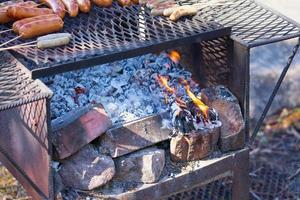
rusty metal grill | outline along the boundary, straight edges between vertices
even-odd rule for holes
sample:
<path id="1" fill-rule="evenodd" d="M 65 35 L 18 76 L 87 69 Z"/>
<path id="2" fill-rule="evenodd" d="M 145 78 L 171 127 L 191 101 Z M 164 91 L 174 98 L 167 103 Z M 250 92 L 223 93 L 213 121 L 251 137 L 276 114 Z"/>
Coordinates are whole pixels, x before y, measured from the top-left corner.
<path id="1" fill-rule="evenodd" d="M 30 72 L 15 59 L 7 52 L 0 52 L 1 61 L 0 64 L 0 111 L 1 111 L 22 105 L 28 103 L 42 99 L 47 98 L 51 98 L 52 92 L 43 85 L 40 81 L 36 80 L 32 80 L 30 77 Z"/>
<path id="2" fill-rule="evenodd" d="M 141 55 L 150 52 L 158 51 L 177 46 L 181 44 L 189 43 L 201 40 L 216 38 L 230 33 L 230 28 L 224 28 L 216 22 L 203 20 L 200 14 L 192 18 L 187 18 L 177 22 L 173 22 L 163 17 L 157 17 L 150 15 L 149 10 L 139 6 L 121 7 L 115 3 L 109 8 L 101 8 L 94 6 L 92 10 L 89 14 L 81 14 L 75 18 L 65 18 L 64 32 L 72 33 L 74 37 L 73 41 L 68 46 L 53 49 L 41 50 L 36 48 L 20 49 L 14 51 L 21 55 L 21 60 L 29 69 L 33 71 L 33 76 L 42 76 L 91 66 L 137 55 Z M 8 32 L 1 37 L 0 42 L 6 41 L 15 37 L 16 35 Z M 17 40 L 14 44 L 25 42 L 24 40 Z M 7 29 L 2 26 L 1 29 Z"/>

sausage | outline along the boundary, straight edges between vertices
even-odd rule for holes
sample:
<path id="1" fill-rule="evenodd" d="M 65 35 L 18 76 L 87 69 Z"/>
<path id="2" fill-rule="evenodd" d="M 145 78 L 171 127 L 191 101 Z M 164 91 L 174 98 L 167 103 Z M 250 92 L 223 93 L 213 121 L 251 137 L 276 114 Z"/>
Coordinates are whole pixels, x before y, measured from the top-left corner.
<path id="1" fill-rule="evenodd" d="M 92 0 L 94 4 L 95 3 L 97 6 L 104 7 L 110 7 L 112 4 L 112 0 Z"/>
<path id="2" fill-rule="evenodd" d="M 136 5 L 138 5 L 139 4 L 139 0 L 131 0 L 132 3 Z"/>
<path id="3" fill-rule="evenodd" d="M 84 13 L 88 13 L 91 9 L 91 4 L 90 0 L 77 0 L 78 6 L 79 6 L 79 10 Z"/>
<path id="4" fill-rule="evenodd" d="M 38 42 L 46 40 L 49 40 L 61 38 L 66 38 L 66 37 L 70 39 L 72 38 L 72 35 L 68 33 L 53 33 L 55 34 L 50 34 L 43 36 L 38 37 L 37 40 Z"/>
<path id="5" fill-rule="evenodd" d="M 25 39 L 33 38 L 34 37 L 51 33 L 59 31 L 63 28 L 63 25 L 64 23 L 61 18 L 57 16 L 49 19 L 45 19 L 33 21 L 25 24 L 20 27 L 19 29 L 19 33 L 22 38 Z"/>
<path id="6" fill-rule="evenodd" d="M 118 3 L 122 6 L 130 6 L 131 5 L 131 1 L 129 0 L 118 0 Z"/>
<path id="7" fill-rule="evenodd" d="M 38 48 L 42 49 L 54 47 L 65 45 L 66 45 L 70 42 L 71 38 L 67 36 L 61 36 L 59 37 L 58 37 L 50 39 L 38 40 L 37 45 Z"/>
<path id="8" fill-rule="evenodd" d="M 62 0 L 62 1 L 70 16 L 71 17 L 76 17 L 78 14 L 79 8 L 77 3 L 76 0 Z"/>
<path id="9" fill-rule="evenodd" d="M 14 4 L 12 1 L 7 2 L 3 3 L 2 2 L 1 6 L 4 6 L 0 8 L 0 24 L 4 24 L 9 22 L 13 20 L 7 15 L 7 11 L 9 7 L 9 6 L 14 5 L 24 6 L 29 7 L 33 7 L 38 5 L 35 2 L 31 1 L 23 2 L 19 1 L 19 2 Z"/>
<path id="10" fill-rule="evenodd" d="M 59 17 L 64 18 L 65 14 L 65 7 L 62 1 L 60 0 L 39 0 L 43 3 L 44 3 L 53 10 L 53 12 L 59 16 Z"/>
<path id="11" fill-rule="evenodd" d="M 4 24 L 9 22 L 12 20 L 7 16 L 6 11 L 8 9 L 5 8 L 0 8 L 0 24 Z"/>
<path id="12" fill-rule="evenodd" d="M 13 23 L 12 28 L 14 32 L 18 34 L 19 32 L 20 27 L 27 23 L 35 21 L 40 20 L 46 19 L 57 18 L 57 15 L 55 14 L 50 14 L 48 15 L 44 15 L 35 17 L 27 18 L 20 20 L 17 21 Z"/>
<path id="13" fill-rule="evenodd" d="M 7 10 L 7 14 L 10 18 L 18 20 L 19 19 L 27 18 L 32 17 L 43 15 L 52 14 L 53 12 L 51 9 L 47 8 L 39 8 L 33 7 L 15 6 L 10 6 Z"/>

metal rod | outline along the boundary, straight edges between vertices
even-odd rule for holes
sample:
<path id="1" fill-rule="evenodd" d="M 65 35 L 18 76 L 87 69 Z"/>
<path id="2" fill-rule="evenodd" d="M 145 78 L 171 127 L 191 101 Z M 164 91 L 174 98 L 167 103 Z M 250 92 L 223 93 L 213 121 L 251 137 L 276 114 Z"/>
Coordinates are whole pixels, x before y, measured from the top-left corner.
<path id="1" fill-rule="evenodd" d="M 282 82 L 284 79 L 289 68 L 293 61 L 295 56 L 298 51 L 300 44 L 300 37 L 298 38 L 298 42 L 295 46 L 293 50 L 292 54 L 289 58 L 287 63 L 281 74 L 269 99 L 266 106 L 263 111 L 256 125 L 251 137 L 251 143 L 253 142 L 266 116 L 278 91 L 280 87 Z"/>

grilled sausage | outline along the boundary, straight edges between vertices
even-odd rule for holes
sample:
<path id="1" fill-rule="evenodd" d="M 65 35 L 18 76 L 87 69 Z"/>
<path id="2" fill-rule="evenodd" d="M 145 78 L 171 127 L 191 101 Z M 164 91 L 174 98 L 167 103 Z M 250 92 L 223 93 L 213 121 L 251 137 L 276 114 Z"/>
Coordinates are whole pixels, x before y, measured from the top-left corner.
<path id="1" fill-rule="evenodd" d="M 44 3 L 53 10 L 53 12 L 59 16 L 59 17 L 64 18 L 65 14 L 65 7 L 62 1 L 60 0 L 39 0 L 43 3 Z"/>
<path id="2" fill-rule="evenodd" d="M 131 0 L 132 3 L 138 5 L 139 4 L 139 0 Z"/>
<path id="3" fill-rule="evenodd" d="M 7 16 L 6 11 L 8 9 L 4 8 L 1 8 L 0 11 L 0 24 L 4 24 L 9 22 L 12 20 Z"/>
<path id="4" fill-rule="evenodd" d="M 118 3 L 122 6 L 130 6 L 131 5 L 131 1 L 129 0 L 118 0 Z"/>
<path id="5" fill-rule="evenodd" d="M 95 3 L 97 6 L 104 7 L 110 7 L 112 4 L 112 0 L 92 0 L 94 4 Z"/>
<path id="6" fill-rule="evenodd" d="M 57 18 L 57 15 L 55 14 L 50 14 L 48 15 L 44 15 L 35 17 L 27 18 L 20 20 L 17 21 L 13 23 L 12 28 L 14 32 L 18 34 L 19 32 L 20 27 L 27 23 L 35 21 L 40 20 L 46 19 Z"/>
<path id="7" fill-rule="evenodd" d="M 77 0 L 78 5 L 81 12 L 86 13 L 88 13 L 89 12 L 91 8 L 91 4 L 90 0 Z"/>
<path id="8" fill-rule="evenodd" d="M 4 24 L 9 22 L 13 20 L 7 15 L 7 11 L 10 6 L 13 5 L 21 6 L 32 7 L 37 6 L 37 4 L 36 3 L 32 1 L 22 2 L 21 1 L 17 3 L 13 3 L 12 1 L 7 1 L 9 2 L 2 3 L 1 6 L 4 6 L 0 8 L 0 24 Z"/>
<path id="9" fill-rule="evenodd" d="M 71 17 L 76 17 L 78 14 L 79 8 L 77 3 L 76 0 L 62 0 L 62 1 L 70 16 Z"/>
<path id="10" fill-rule="evenodd" d="M 47 8 L 39 8 L 33 7 L 15 6 L 11 6 L 7 9 L 7 13 L 8 17 L 9 17 L 16 20 L 26 18 L 38 16 L 43 15 L 52 14 L 53 12 L 51 9 Z"/>
<path id="11" fill-rule="evenodd" d="M 27 39 L 42 35 L 43 35 L 59 31 L 63 28 L 63 25 L 64 23 L 61 18 L 57 16 L 49 19 L 45 19 L 33 21 L 25 24 L 20 27 L 19 29 L 19 33 L 22 38 Z"/>

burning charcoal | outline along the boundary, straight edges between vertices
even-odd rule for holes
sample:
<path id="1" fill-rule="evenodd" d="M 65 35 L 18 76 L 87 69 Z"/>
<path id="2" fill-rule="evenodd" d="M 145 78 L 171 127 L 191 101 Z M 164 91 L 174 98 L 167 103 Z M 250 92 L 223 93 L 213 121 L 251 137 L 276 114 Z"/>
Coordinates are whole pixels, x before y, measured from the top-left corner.
<path id="1" fill-rule="evenodd" d="M 161 149 L 153 148 L 147 148 L 125 156 L 115 159 L 116 169 L 116 174 L 114 179 L 119 180 L 135 182 L 150 183 L 157 182 L 163 170 L 165 163 L 165 151 Z"/>
<path id="2" fill-rule="evenodd" d="M 99 154 L 97 150 L 96 151 L 92 145 L 88 145 L 83 148 L 77 153 L 71 157 L 67 159 L 62 161 L 62 164 L 59 173 L 63 181 L 64 185 L 78 189 L 85 190 L 91 190 L 101 186 L 105 184 L 112 179 L 115 173 L 115 169 L 114 162 L 111 157 L 104 155 Z"/>
<path id="3" fill-rule="evenodd" d="M 244 126 L 244 122 L 241 110 L 239 103 L 237 99 L 226 87 L 222 86 L 217 86 L 215 87 L 207 88 L 201 90 L 201 97 L 204 102 L 208 105 L 212 107 L 219 113 L 220 121 L 222 122 L 221 133 L 221 149 L 224 151 L 235 150 L 244 147 L 244 131 L 243 133 Z M 237 136 L 240 134 L 242 136 Z"/>
<path id="4" fill-rule="evenodd" d="M 178 135 L 174 137 L 173 136 L 171 140 L 170 147 L 171 157 L 173 161 L 185 162 L 186 161 L 198 160 L 206 157 L 210 155 L 213 151 L 214 150 L 218 140 L 219 136 L 219 131 L 220 131 L 219 127 L 214 127 L 216 128 L 210 129 L 200 130 L 194 131 L 188 134 L 182 135 Z"/>
<path id="5" fill-rule="evenodd" d="M 111 122 L 107 115 L 103 109 L 100 105 L 89 105 L 87 106 L 72 112 L 68 113 L 64 116 L 53 121 L 52 126 L 54 134 L 53 135 L 52 142 L 55 148 L 58 153 L 58 158 L 63 159 L 73 154 L 79 150 L 79 149 L 104 133 L 107 129 L 111 127 Z"/>
<path id="6" fill-rule="evenodd" d="M 131 122 L 125 124 L 121 126 L 108 130 L 101 138 L 101 146 L 100 148 L 109 153 L 113 158 L 121 156 L 129 153 L 157 143 L 168 139 L 172 131 L 167 129 L 162 129 L 162 122 L 165 114 L 159 114 L 144 118 Z"/>

